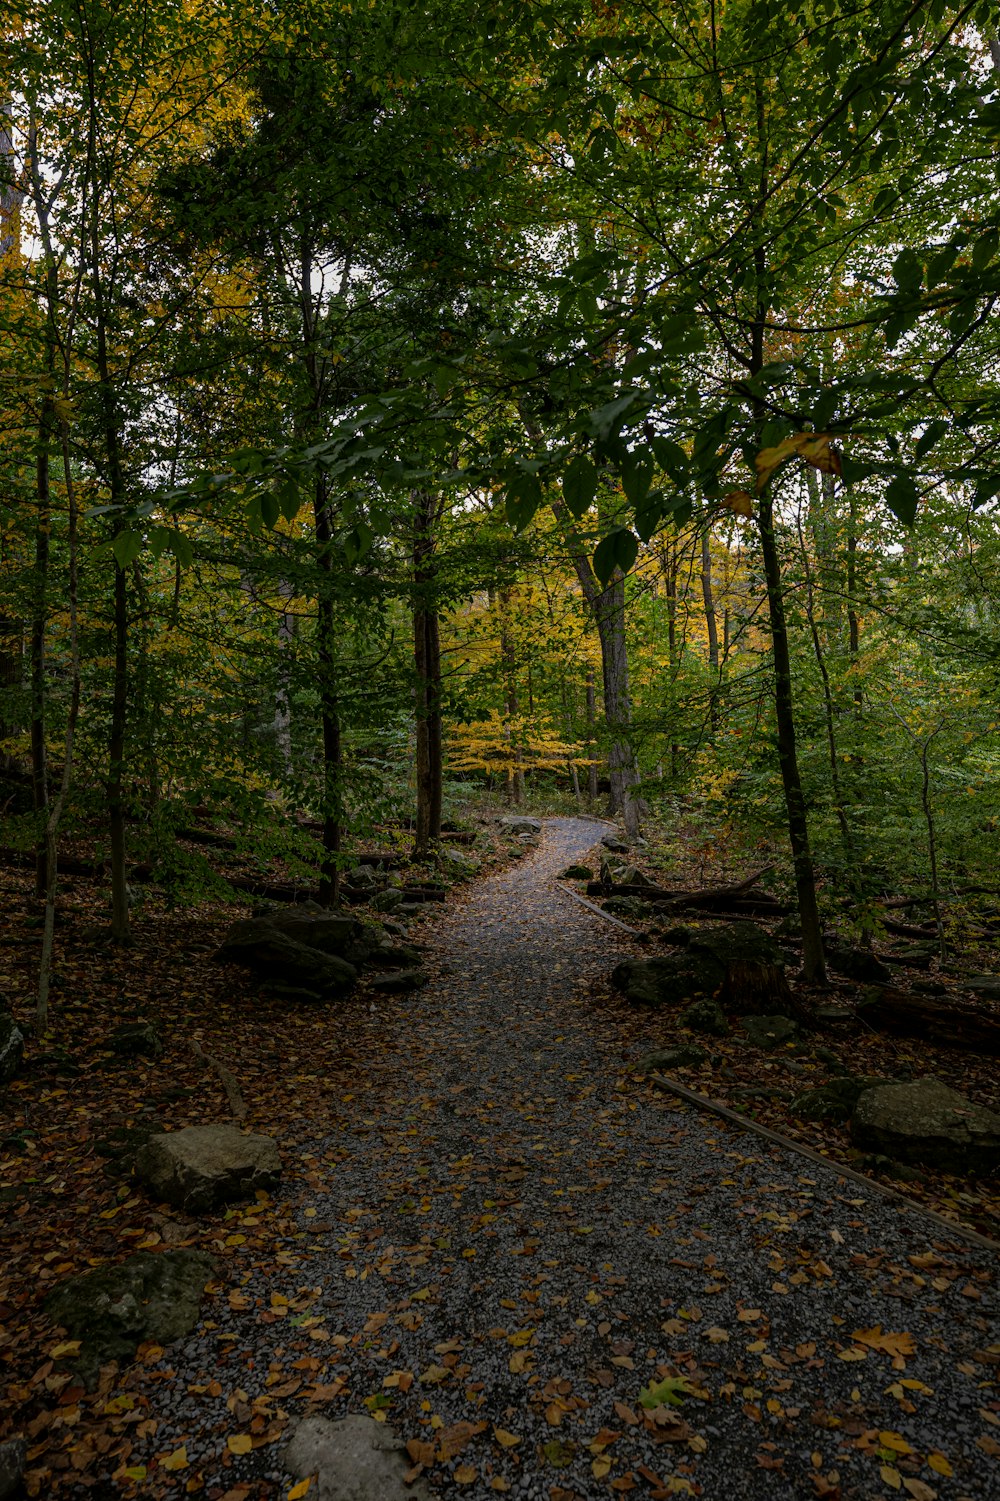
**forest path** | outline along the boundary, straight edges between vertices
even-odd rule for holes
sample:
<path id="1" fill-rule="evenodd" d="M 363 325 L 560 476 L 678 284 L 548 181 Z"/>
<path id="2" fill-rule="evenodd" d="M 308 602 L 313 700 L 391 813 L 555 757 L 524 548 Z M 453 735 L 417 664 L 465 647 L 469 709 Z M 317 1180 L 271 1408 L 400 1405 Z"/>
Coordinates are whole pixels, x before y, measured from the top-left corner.
<path id="1" fill-rule="evenodd" d="M 933 1245 L 934 1228 L 827 1170 L 706 1117 L 679 1109 L 632 1078 L 613 1027 L 588 1000 L 589 985 L 612 967 L 621 933 L 556 890 L 557 872 L 593 847 L 603 829 L 589 820 L 548 819 L 539 851 L 477 884 L 435 921 L 429 941 L 435 978 L 423 991 L 370 1013 L 362 1044 L 345 1027 L 345 1045 L 357 1050 L 356 1090 L 330 1104 L 334 1126 L 312 1145 L 313 1187 L 289 1208 L 293 1224 L 278 1265 L 249 1268 L 236 1308 L 211 1311 L 215 1324 L 169 1355 L 174 1376 L 156 1400 L 170 1411 L 150 1452 L 185 1441 L 190 1462 L 225 1487 L 250 1482 L 249 1496 L 286 1496 L 276 1445 L 217 1467 L 229 1433 L 269 1391 L 293 1417 L 312 1383 L 329 1418 L 381 1405 L 398 1436 L 424 1443 L 432 1490 L 474 1498 L 598 1498 L 625 1492 L 731 1498 L 984 1498 L 996 1495 L 1000 1406 L 986 1386 L 999 1349 L 988 1254 Z M 653 1422 L 638 1403 L 641 1389 L 669 1372 L 684 1373 L 698 1393 Z M 214 1377 L 222 1386 L 214 1401 L 203 1384 Z M 299 1313 L 291 1328 L 283 1298 Z"/>

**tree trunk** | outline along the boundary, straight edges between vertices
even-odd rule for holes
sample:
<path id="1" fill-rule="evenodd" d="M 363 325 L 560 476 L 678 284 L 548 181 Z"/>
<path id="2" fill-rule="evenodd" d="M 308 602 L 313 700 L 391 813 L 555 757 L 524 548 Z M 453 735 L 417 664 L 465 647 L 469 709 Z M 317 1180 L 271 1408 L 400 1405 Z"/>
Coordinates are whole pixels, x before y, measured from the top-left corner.
<path id="1" fill-rule="evenodd" d="M 708 664 L 715 681 L 710 692 L 709 709 L 711 733 L 715 735 L 718 725 L 719 651 L 719 640 L 711 565 L 710 527 L 706 526 L 701 537 L 701 584 L 707 636 Z"/>
<path id="2" fill-rule="evenodd" d="M 290 778 L 293 769 L 291 731 L 291 668 L 290 661 L 295 635 L 295 616 L 285 608 L 279 615 L 277 635 L 278 652 L 277 661 L 277 682 L 273 726 L 275 746 L 280 774 Z M 278 596 L 286 604 L 292 599 L 292 585 L 283 579 L 278 582 Z"/>
<path id="3" fill-rule="evenodd" d="M 48 888 L 47 848 L 44 830 L 48 803 L 48 779 L 46 737 L 46 642 L 48 577 L 51 525 L 50 464 L 50 442 L 53 414 L 51 399 L 46 395 L 42 400 L 38 426 L 36 464 L 36 498 L 34 602 L 30 635 L 30 670 L 31 692 L 30 735 L 33 805 L 37 820 L 35 896 L 43 899 Z M 54 362 L 49 360 L 50 373 Z"/>
<path id="4" fill-rule="evenodd" d="M 313 495 L 314 524 L 321 577 L 317 611 L 317 655 L 320 678 L 320 705 L 324 776 L 322 854 L 319 887 L 319 903 L 324 906 L 335 905 L 339 896 L 340 878 L 338 857 L 342 846 L 342 743 L 339 705 L 335 617 L 332 574 L 332 527 L 325 476 L 321 474 L 316 477 Z"/>
<path id="5" fill-rule="evenodd" d="M 510 592 L 502 589 L 499 595 L 500 637 L 500 654 L 505 683 L 505 703 L 507 718 L 506 737 L 511 744 L 510 760 L 506 774 L 507 802 L 517 807 L 523 802 L 525 789 L 521 750 L 513 741 L 520 709 L 517 681 L 517 666 L 516 655 L 510 628 Z"/>
<path id="6" fill-rule="evenodd" d="M 596 727 L 595 676 L 592 668 L 587 673 L 586 688 L 586 703 L 588 746 L 588 801 L 592 808 L 598 796 L 598 778 L 597 751 L 595 731 Z"/>
<path id="7" fill-rule="evenodd" d="M 442 735 L 440 634 L 435 593 L 436 573 L 435 558 L 438 506 L 430 492 L 413 492 L 414 524 L 412 552 L 414 594 L 413 615 L 414 659 L 416 683 L 415 725 L 416 749 L 416 802 L 414 858 L 425 859 L 432 843 L 440 840 L 443 791 L 443 739 Z"/>

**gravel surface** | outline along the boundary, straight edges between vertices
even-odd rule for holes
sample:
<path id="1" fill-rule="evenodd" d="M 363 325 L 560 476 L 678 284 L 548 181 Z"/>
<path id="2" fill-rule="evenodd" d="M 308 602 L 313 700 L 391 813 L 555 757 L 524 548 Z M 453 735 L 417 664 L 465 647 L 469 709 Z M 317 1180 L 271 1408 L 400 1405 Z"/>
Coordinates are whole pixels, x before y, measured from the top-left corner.
<path id="1" fill-rule="evenodd" d="M 291 1208 L 296 1224 L 274 1266 L 247 1266 L 235 1309 L 219 1296 L 193 1338 L 143 1375 L 161 1426 L 129 1459 L 139 1465 L 184 1443 L 191 1468 L 174 1482 L 160 1470 L 156 1494 L 182 1497 L 194 1471 L 204 1468 L 207 1495 L 287 1496 L 278 1443 L 236 1457 L 226 1452 L 226 1434 L 250 1430 L 255 1398 L 271 1416 L 380 1410 L 403 1439 L 463 1448 L 424 1472 L 433 1491 L 477 1499 L 504 1493 L 521 1500 L 693 1494 L 709 1499 L 1000 1497 L 1000 1405 L 993 1381 L 1000 1349 L 991 1256 L 939 1240 L 946 1233 L 813 1163 L 672 1102 L 636 1080 L 612 1026 L 589 998 L 591 981 L 606 974 L 628 937 L 560 892 L 556 873 L 592 848 L 602 829 L 592 821 L 547 819 L 541 850 L 478 884 L 433 923 L 430 986 L 370 1012 L 353 1092 L 331 1102 L 332 1129 L 312 1145 L 312 1186 Z M 649 1414 L 638 1402 L 642 1388 L 673 1374 L 688 1378 L 683 1405 Z M 326 1388 L 312 1408 L 283 1387 L 299 1380 Z"/>

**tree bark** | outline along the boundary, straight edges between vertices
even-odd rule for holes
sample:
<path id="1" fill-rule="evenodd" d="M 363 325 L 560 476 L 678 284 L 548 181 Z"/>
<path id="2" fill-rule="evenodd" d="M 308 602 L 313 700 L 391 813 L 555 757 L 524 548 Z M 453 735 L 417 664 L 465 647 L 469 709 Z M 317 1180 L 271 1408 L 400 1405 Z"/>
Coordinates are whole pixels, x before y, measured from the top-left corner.
<path id="1" fill-rule="evenodd" d="M 440 839 L 443 795 L 443 740 L 441 706 L 442 687 L 441 674 L 440 631 L 436 597 L 436 525 L 439 518 L 438 503 L 429 491 L 414 491 L 411 496 L 414 507 L 412 553 L 413 575 L 413 624 L 415 687 L 416 794 L 414 858 L 425 859 L 432 844 Z"/>
<path id="2" fill-rule="evenodd" d="M 710 527 L 706 526 L 701 535 L 701 582 L 703 605 L 705 617 L 709 668 L 715 679 L 710 695 L 709 708 L 711 731 L 714 737 L 718 727 L 719 639 L 711 565 Z"/>

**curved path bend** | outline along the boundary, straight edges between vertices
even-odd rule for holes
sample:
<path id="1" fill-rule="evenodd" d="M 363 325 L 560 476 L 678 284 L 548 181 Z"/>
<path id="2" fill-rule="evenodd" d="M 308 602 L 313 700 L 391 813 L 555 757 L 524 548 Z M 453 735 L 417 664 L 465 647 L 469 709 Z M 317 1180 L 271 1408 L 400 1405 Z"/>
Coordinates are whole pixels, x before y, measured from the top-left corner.
<path id="1" fill-rule="evenodd" d="M 540 851 L 479 883 L 437 920 L 430 941 L 435 979 L 419 994 L 380 1007 L 367 1019 L 369 1067 L 359 1064 L 356 1086 L 331 1106 L 336 1128 L 313 1144 L 313 1186 L 294 1207 L 298 1223 L 277 1266 L 249 1269 L 240 1297 L 171 1357 L 173 1377 L 156 1386 L 162 1421 L 154 1451 L 185 1440 L 191 1465 L 212 1478 L 205 1495 L 287 1496 L 276 1445 L 218 1467 L 224 1437 L 263 1395 L 296 1417 L 307 1387 L 329 1418 L 380 1406 L 401 1438 L 459 1450 L 424 1472 L 432 1491 L 482 1501 L 497 1494 L 551 1500 L 692 1494 L 716 1501 L 738 1498 L 949 1501 L 1000 1497 L 1000 1405 L 991 1383 L 1000 1350 L 990 1256 L 936 1243 L 936 1228 L 812 1163 L 670 1103 L 633 1079 L 612 1019 L 589 1000 L 591 984 L 614 964 L 621 934 L 556 889 L 557 871 L 592 848 L 603 829 L 589 820 L 548 819 Z M 696 1395 L 648 1420 L 638 1398 L 649 1383 L 680 1373 Z M 299 1311 L 293 1324 L 272 1312 L 285 1298 Z"/>

